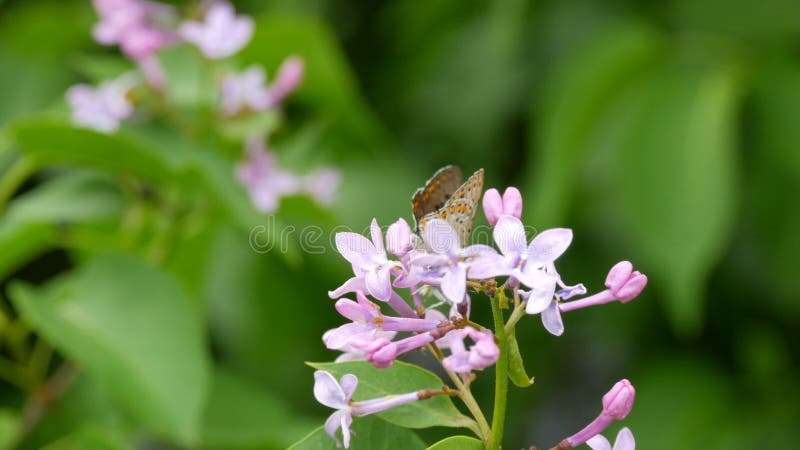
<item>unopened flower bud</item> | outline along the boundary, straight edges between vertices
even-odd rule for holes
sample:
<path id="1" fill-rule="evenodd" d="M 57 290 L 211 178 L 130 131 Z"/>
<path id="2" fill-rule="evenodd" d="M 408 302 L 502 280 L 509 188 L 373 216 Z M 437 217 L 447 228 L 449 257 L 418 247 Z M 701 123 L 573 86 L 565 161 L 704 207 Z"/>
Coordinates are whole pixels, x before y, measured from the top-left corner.
<path id="1" fill-rule="evenodd" d="M 498 190 L 493 188 L 486 191 L 484 194 L 482 203 L 484 212 L 488 222 L 492 226 L 496 225 L 496 224 L 503 212 L 503 201 Z"/>
<path id="2" fill-rule="evenodd" d="M 514 187 L 508 187 L 503 194 L 503 213 L 509 215 L 519 218 L 521 217 L 522 209 L 522 197 L 520 191 Z"/>
<path id="3" fill-rule="evenodd" d="M 632 409 L 635 397 L 635 390 L 632 384 L 626 379 L 622 379 L 614 385 L 610 391 L 604 395 L 602 400 L 603 404 L 603 413 L 616 420 L 621 420 L 625 418 Z"/>
<path id="4" fill-rule="evenodd" d="M 411 231 L 407 222 L 403 218 L 399 219 L 388 228 L 386 238 L 386 248 L 390 253 L 399 257 L 403 257 L 405 255 L 412 249 L 411 238 Z"/>

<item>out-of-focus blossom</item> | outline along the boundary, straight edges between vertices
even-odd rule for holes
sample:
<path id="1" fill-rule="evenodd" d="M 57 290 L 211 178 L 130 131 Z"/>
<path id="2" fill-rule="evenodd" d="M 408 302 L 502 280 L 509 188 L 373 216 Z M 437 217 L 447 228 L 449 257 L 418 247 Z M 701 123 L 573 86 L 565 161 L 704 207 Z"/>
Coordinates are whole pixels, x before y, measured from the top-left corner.
<path id="1" fill-rule="evenodd" d="M 617 435 L 613 448 L 607 439 L 601 435 L 597 435 L 587 440 L 586 444 L 594 450 L 635 450 L 635 440 L 633 435 L 629 428 L 623 427 Z"/>
<path id="2" fill-rule="evenodd" d="M 186 21 L 180 27 L 178 32 L 182 38 L 198 47 L 205 56 L 211 59 L 220 59 L 233 55 L 246 45 L 251 39 L 254 29 L 254 21 L 248 16 L 241 15 L 237 16 L 233 6 L 225 1 L 215 1 L 207 8 L 203 21 Z"/>
<path id="3" fill-rule="evenodd" d="M 290 94 L 296 90 L 302 81 L 305 70 L 304 62 L 300 57 L 294 56 L 290 56 L 279 67 L 275 81 L 269 86 L 269 99 L 267 103 L 267 107 L 274 107 L 280 104 Z"/>
<path id="4" fill-rule="evenodd" d="M 358 378 L 352 374 L 345 374 L 338 382 L 330 372 L 319 370 L 315 373 L 314 395 L 319 403 L 337 410 L 326 419 L 325 428 L 326 433 L 336 440 L 337 445 L 341 445 L 337 435 L 337 430 L 341 428 L 342 432 L 342 440 L 345 448 L 349 448 L 351 436 L 350 428 L 353 418 L 381 412 L 391 408 L 416 401 L 424 398 L 425 391 L 420 391 L 355 402 L 351 400 L 358 384 Z"/>
<path id="5" fill-rule="evenodd" d="M 134 60 L 140 60 L 151 56 L 159 49 L 175 40 L 174 34 L 159 28 L 156 23 L 160 21 L 167 21 L 174 17 L 174 10 L 169 6 L 141 0 L 94 0 L 93 4 L 100 17 L 100 22 L 93 28 L 93 35 L 98 42 L 105 45 L 119 45 L 125 55 Z"/>
<path id="6" fill-rule="evenodd" d="M 302 177 L 300 187 L 301 192 L 306 193 L 322 206 L 330 206 L 334 204 L 338 197 L 338 189 L 341 182 L 341 172 L 337 169 L 333 167 L 321 167 Z"/>
<path id="7" fill-rule="evenodd" d="M 297 176 L 280 168 L 277 164 L 275 156 L 265 148 L 263 137 L 255 136 L 248 140 L 246 147 L 248 159 L 237 168 L 237 176 L 240 182 L 246 188 L 255 207 L 260 211 L 265 213 L 274 212 L 278 207 L 282 197 L 298 193 L 300 186 L 300 182 Z"/>
<path id="8" fill-rule="evenodd" d="M 633 406 L 635 395 L 635 390 L 633 386 L 626 378 L 616 383 L 608 393 L 603 398 L 603 409 L 599 416 L 582 430 L 566 439 L 565 442 L 569 444 L 568 448 L 576 447 L 586 442 L 590 439 L 600 434 L 615 420 L 622 420 L 628 415 Z"/>
<path id="9" fill-rule="evenodd" d="M 129 117 L 133 111 L 133 105 L 127 97 L 127 93 L 133 84 L 131 76 L 123 76 L 116 80 L 103 83 L 96 87 L 83 84 L 75 85 L 68 89 L 66 96 L 72 112 L 72 121 L 76 125 L 94 129 L 98 131 L 109 133 L 117 130 L 121 121 Z"/>
<path id="10" fill-rule="evenodd" d="M 248 109 L 255 111 L 261 111 L 266 109 L 269 105 L 271 96 L 266 86 L 266 76 L 262 67 L 253 65 L 241 73 L 230 73 L 225 76 L 221 85 L 221 90 L 222 106 L 224 113 L 231 116 Z"/>
<path id="11" fill-rule="evenodd" d="M 445 368 L 456 373 L 466 373 L 488 367 L 496 363 L 500 353 L 499 349 L 494 341 L 493 333 L 489 330 L 479 331 L 467 326 L 467 328 L 452 331 L 446 335 L 447 342 L 451 351 L 451 355 L 445 358 L 442 363 Z M 468 351 L 464 344 L 464 340 L 467 336 L 475 342 Z"/>
<path id="12" fill-rule="evenodd" d="M 510 215 L 519 219 L 522 211 L 522 199 L 521 194 L 517 188 L 513 187 L 508 187 L 501 198 L 498 189 L 490 189 L 485 192 L 483 198 L 483 209 L 488 222 L 492 226 L 496 225 L 499 219 L 503 215 Z"/>

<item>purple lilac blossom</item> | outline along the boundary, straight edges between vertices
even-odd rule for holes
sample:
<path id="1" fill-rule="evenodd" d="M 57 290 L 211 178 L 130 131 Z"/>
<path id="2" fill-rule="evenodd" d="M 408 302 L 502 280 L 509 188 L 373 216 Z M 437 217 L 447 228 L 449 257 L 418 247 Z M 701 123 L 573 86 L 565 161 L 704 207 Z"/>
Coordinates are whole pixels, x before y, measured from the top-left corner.
<path id="1" fill-rule="evenodd" d="M 526 244 L 525 230 L 521 221 L 512 215 L 503 215 L 499 219 L 493 231 L 494 238 L 503 255 L 487 254 L 470 269 L 469 278 L 484 279 L 499 276 L 507 276 L 512 277 L 531 289 L 526 308 L 527 314 L 536 314 L 545 310 L 553 302 L 557 285 L 562 284 L 554 263 L 557 258 L 566 251 L 572 241 L 572 230 L 563 228 L 548 229 L 538 234 L 530 243 Z"/>
<path id="2" fill-rule="evenodd" d="M 336 234 L 335 239 L 337 249 L 341 255 L 351 263 L 355 276 L 346 281 L 343 285 L 328 294 L 333 298 L 347 292 L 351 289 L 358 290 L 363 286 L 375 298 L 382 301 L 388 301 L 392 298 L 394 293 L 391 282 L 390 274 L 393 269 L 398 269 L 403 266 L 397 261 L 390 261 L 387 257 L 384 245 L 382 232 L 376 220 L 373 219 L 370 227 L 372 241 L 359 234 L 351 232 L 341 232 Z"/>
<path id="3" fill-rule="evenodd" d="M 477 244 L 461 248 L 458 233 L 449 223 L 441 219 L 431 219 L 427 224 L 423 232 L 423 238 L 432 253 L 424 253 L 414 257 L 410 261 L 410 265 L 424 268 L 424 272 L 421 276 L 424 284 L 437 284 L 430 279 L 438 279 L 441 291 L 448 300 L 454 304 L 460 304 L 466 300 L 466 286 L 467 274 L 470 267 L 476 260 L 480 260 L 485 255 L 497 255 L 493 248 L 485 245 Z"/>
<path id="4" fill-rule="evenodd" d="M 325 431 L 340 445 L 336 430 L 341 428 L 344 447 L 349 448 L 351 436 L 350 427 L 354 418 L 384 411 L 391 408 L 419 400 L 419 392 L 414 392 L 355 402 L 351 400 L 358 384 L 358 378 L 352 374 L 344 374 L 338 382 L 332 374 L 326 371 L 318 370 L 315 374 L 314 395 L 319 403 L 337 410 L 325 421 Z"/>

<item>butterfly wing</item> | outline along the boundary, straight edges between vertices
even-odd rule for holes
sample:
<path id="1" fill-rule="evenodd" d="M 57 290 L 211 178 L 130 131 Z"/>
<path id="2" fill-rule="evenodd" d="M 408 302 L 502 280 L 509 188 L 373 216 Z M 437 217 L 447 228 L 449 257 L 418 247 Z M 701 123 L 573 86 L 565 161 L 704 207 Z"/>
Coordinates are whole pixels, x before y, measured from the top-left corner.
<path id="1" fill-rule="evenodd" d="M 440 169 L 426 182 L 425 186 L 418 189 L 412 197 L 412 205 L 414 218 L 417 225 L 417 231 L 420 231 L 419 224 L 420 220 L 426 215 L 440 210 L 450 198 L 462 185 L 463 177 L 460 169 L 455 166 L 449 165 Z"/>
<path id="2" fill-rule="evenodd" d="M 458 234 L 461 245 L 464 246 L 468 244 L 472 232 L 474 220 L 482 193 L 484 178 L 484 172 L 481 168 L 473 174 L 470 178 L 453 193 L 442 208 L 438 210 L 427 214 L 418 220 L 418 231 L 420 234 L 429 220 L 436 218 L 440 218 L 445 220 L 452 225 Z"/>

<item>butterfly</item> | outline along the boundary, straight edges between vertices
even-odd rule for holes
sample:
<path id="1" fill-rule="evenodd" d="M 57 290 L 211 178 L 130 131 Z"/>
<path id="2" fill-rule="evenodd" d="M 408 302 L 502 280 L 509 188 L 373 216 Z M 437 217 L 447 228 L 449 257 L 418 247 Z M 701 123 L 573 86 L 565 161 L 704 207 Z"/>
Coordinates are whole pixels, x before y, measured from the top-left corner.
<path id="1" fill-rule="evenodd" d="M 412 198 L 412 204 L 417 236 L 420 236 L 426 225 L 431 219 L 442 219 L 448 222 L 456 231 L 462 246 L 467 245 L 472 232 L 474 220 L 481 197 L 484 180 L 484 169 L 479 169 L 464 183 L 461 170 L 457 166 L 448 165 L 440 169 L 426 182 L 425 186 L 417 189 Z"/>

